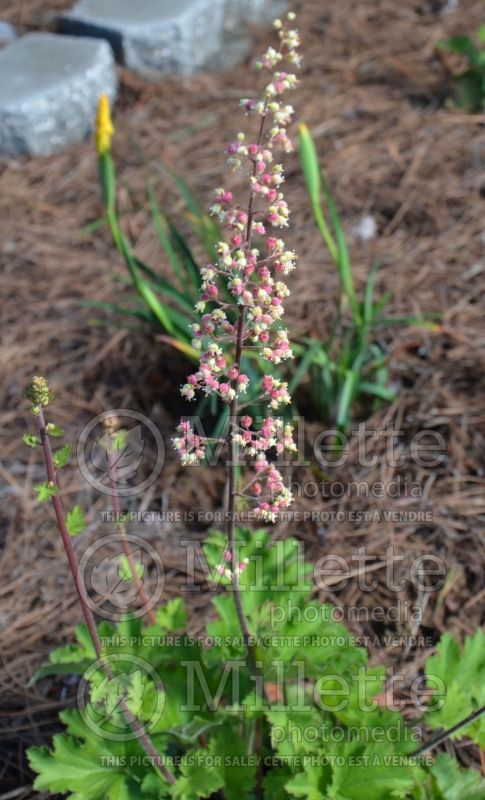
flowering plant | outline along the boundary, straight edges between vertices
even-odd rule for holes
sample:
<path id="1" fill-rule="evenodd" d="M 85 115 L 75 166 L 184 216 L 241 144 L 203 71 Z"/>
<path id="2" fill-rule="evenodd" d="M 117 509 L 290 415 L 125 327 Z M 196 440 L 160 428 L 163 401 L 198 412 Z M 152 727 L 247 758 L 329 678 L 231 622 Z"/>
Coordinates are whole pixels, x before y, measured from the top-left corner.
<path id="1" fill-rule="evenodd" d="M 107 313 L 104 323 L 113 315 L 120 320 L 130 318 L 147 323 L 160 333 L 159 340 L 169 345 L 182 354 L 188 362 L 198 363 L 199 351 L 192 346 L 191 324 L 198 320 L 196 305 L 200 291 L 200 262 L 192 247 L 192 237 L 211 260 L 222 233 L 217 220 L 204 209 L 187 184 L 179 175 L 166 171 L 175 187 L 184 209 L 181 214 L 183 226 L 159 204 L 152 181 L 148 185 L 149 206 L 153 224 L 163 252 L 165 271 L 163 275 L 136 255 L 127 233 L 123 229 L 118 211 L 116 186 L 117 180 L 116 167 L 112 152 L 112 139 L 115 131 L 107 96 L 102 94 L 99 101 L 95 130 L 95 140 L 98 157 L 99 177 L 106 214 L 105 218 L 112 236 L 112 240 L 126 265 L 135 294 L 133 307 L 113 302 L 93 301 L 88 304 Z M 242 360 L 241 367 L 252 383 L 247 392 L 248 399 L 258 392 L 267 365 L 254 350 L 248 350 Z M 211 415 L 218 416 L 216 427 L 223 428 L 226 421 L 227 406 L 220 402 L 216 394 L 202 398 L 196 412 L 201 415 L 209 408 Z M 220 343 L 224 353 L 230 346 L 230 340 Z M 227 299 L 232 297 L 227 289 Z"/>
<path id="2" fill-rule="evenodd" d="M 278 148 L 290 153 L 293 144 L 286 130 L 295 109 L 283 103 L 283 95 L 297 84 L 296 76 L 281 69 L 284 59 L 297 68 L 300 64 L 298 31 L 288 28 L 295 15 L 289 12 L 286 22 L 276 21 L 280 42 L 279 50 L 269 47 L 257 66 L 270 76 L 260 100 L 242 99 L 241 104 L 246 113 L 259 118 L 258 135 L 250 142 L 242 131 L 228 147 L 230 169 L 245 172 L 248 179 L 249 199 L 244 207 L 235 201 L 232 193 L 223 188 L 216 189 L 212 212 L 226 230 L 228 241 L 219 241 L 216 247 L 217 259 L 203 268 L 200 301 L 195 305 L 201 320 L 192 326 L 194 347 L 200 350 L 199 369 L 189 376 L 181 391 L 191 401 L 199 391 L 206 395 L 216 395 L 230 407 L 229 442 L 231 449 L 229 517 L 233 517 L 236 497 L 235 474 L 236 463 L 242 458 L 250 459 L 255 475 L 248 484 L 244 496 L 255 502 L 255 516 L 265 521 L 275 521 L 279 512 L 291 503 L 292 498 L 280 472 L 270 461 L 268 454 L 273 449 L 279 454 L 296 451 L 292 426 L 273 414 L 264 417 L 258 426 L 244 411 L 250 377 L 241 370 L 242 354 L 247 349 L 256 350 L 267 363 L 278 365 L 292 356 L 287 330 L 281 323 L 284 312 L 283 300 L 290 295 L 284 277 L 295 268 L 296 256 L 274 232 L 288 226 L 289 210 L 282 191 L 284 181 L 283 166 L 274 159 Z M 195 465 L 203 459 L 210 439 L 195 432 L 190 421 L 181 421 L 174 443 L 184 464 Z M 260 399 L 273 413 L 291 402 L 287 383 L 267 373 L 263 378 Z M 233 346 L 233 356 L 230 360 L 222 345 L 230 341 Z M 232 298 L 228 302 L 220 285 L 227 287 Z"/>
<path id="3" fill-rule="evenodd" d="M 296 797 L 323 800 L 388 800 L 392 797 L 419 800 L 473 800 L 484 794 L 479 774 L 462 770 L 454 760 L 441 754 L 434 765 L 416 758 L 430 747 L 418 749 L 400 713 L 373 700 L 384 688 L 385 668 L 367 668 L 367 651 L 354 645 L 346 628 L 335 620 L 331 608 L 311 599 L 310 566 L 303 561 L 299 544 L 295 539 L 273 542 L 266 530 L 245 531 L 235 527 L 238 494 L 254 499 L 256 516 L 271 522 L 292 501 L 279 470 L 271 462 L 272 452 L 295 451 L 291 428 L 274 413 L 289 402 L 288 386 L 272 375 L 264 378 L 261 399 L 271 411 L 258 424 L 244 410 L 248 379 L 241 369 L 242 349 L 255 346 L 270 365 L 292 356 L 282 321 L 282 301 L 289 293 L 281 278 L 294 267 L 296 256 L 266 228 L 287 226 L 288 210 L 281 191 L 282 167 L 272 162 L 275 146 L 292 147 L 286 131 L 293 109 L 281 105 L 280 96 L 295 84 L 295 77 L 279 70 L 284 55 L 298 67 L 298 33 L 289 29 L 290 14 L 285 24 L 278 22 L 280 50 L 268 49 L 260 64 L 271 76 L 261 101 L 244 100 L 243 107 L 261 118 L 257 142 L 247 144 L 241 133 L 229 149 L 231 167 L 249 166 L 249 202 L 244 211 L 224 188 L 217 190 L 213 211 L 229 232 L 229 242 L 219 242 L 217 261 L 205 268 L 193 339 L 200 352 L 200 365 L 181 390 L 190 400 L 198 392 L 217 395 L 230 407 L 227 534 L 212 532 L 202 553 L 215 589 L 226 587 L 213 598 L 214 617 L 206 624 L 204 638 L 187 635 L 187 614 L 182 599 L 175 599 L 154 611 L 142 585 L 143 571 L 135 559 L 124 531 L 116 478 L 116 452 L 124 438 L 115 418 L 105 431 L 112 505 L 123 546 L 119 577 L 134 583 L 146 622 L 130 616 L 117 624 L 96 624 L 71 537 L 83 535 L 84 515 L 77 505 L 65 517 L 57 473 L 68 463 L 71 451 L 68 443 L 53 453 L 50 439 L 64 433 L 45 417 L 53 396 L 45 379 L 34 377 L 26 390 L 39 435 L 25 434 L 25 444 L 43 451 L 48 481 L 36 488 L 39 500 L 52 502 L 86 624 L 77 631 L 77 643 L 57 650 L 35 676 L 81 675 L 78 707 L 61 713 L 66 732 L 55 736 L 52 751 L 45 747 L 28 750 L 37 790 L 66 794 L 74 800 L 198 800 L 283 800 Z M 456 686 L 449 707 L 429 709 L 431 726 L 452 725 L 453 734 L 466 723 L 468 735 L 483 743 L 479 720 L 480 685 L 478 667 L 484 637 L 480 632 L 461 649 L 449 638 L 435 660 L 434 672 L 451 678 Z M 183 420 L 174 443 L 185 464 L 198 464 L 211 442 Z M 460 668 L 472 687 L 466 720 L 456 723 Z M 236 468 L 241 452 L 255 470 L 246 487 L 237 492 Z M 221 352 L 220 341 L 229 341 L 235 354 L 230 362 Z M 221 300 L 219 289 L 226 283 L 233 300 Z"/>

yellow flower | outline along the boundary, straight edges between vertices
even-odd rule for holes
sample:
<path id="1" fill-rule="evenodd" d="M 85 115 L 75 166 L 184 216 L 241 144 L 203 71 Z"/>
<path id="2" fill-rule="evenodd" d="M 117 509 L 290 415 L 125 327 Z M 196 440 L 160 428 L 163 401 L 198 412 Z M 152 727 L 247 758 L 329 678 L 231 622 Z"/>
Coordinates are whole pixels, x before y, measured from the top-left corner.
<path id="1" fill-rule="evenodd" d="M 111 116 L 109 100 L 106 94 L 102 94 L 99 100 L 97 117 L 96 122 L 96 135 L 95 133 L 97 151 L 100 156 L 110 150 L 112 137 L 115 131 Z"/>

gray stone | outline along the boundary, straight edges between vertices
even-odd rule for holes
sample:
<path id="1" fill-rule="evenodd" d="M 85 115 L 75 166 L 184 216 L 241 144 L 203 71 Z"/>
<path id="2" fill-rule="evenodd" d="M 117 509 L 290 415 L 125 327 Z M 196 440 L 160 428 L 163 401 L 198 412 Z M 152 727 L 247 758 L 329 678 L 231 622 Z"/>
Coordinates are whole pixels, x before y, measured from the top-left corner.
<path id="1" fill-rule="evenodd" d="M 142 74 L 178 73 L 187 74 L 200 70 L 212 59 L 221 46 L 225 4 L 224 0 L 127 0 L 80 0 L 63 18 L 61 30 L 69 33 L 106 38 L 111 44 L 118 60 L 133 70 Z"/>
<path id="2" fill-rule="evenodd" d="M 10 23 L 0 20 L 0 46 L 11 43 L 13 41 L 17 38 L 16 30 Z"/>
<path id="3" fill-rule="evenodd" d="M 233 0 L 226 0 L 225 23 L 225 28 L 230 31 L 237 30 L 240 25 L 250 22 L 257 22 L 265 18 L 265 12 L 270 4 L 269 0 Z"/>
<path id="4" fill-rule="evenodd" d="M 288 4 L 287 0 L 226 0 L 226 5 L 224 25 L 225 30 L 231 33 L 239 34 L 242 26 L 260 23 L 265 23 L 270 22 L 286 11 Z"/>
<path id="5" fill-rule="evenodd" d="M 33 33 L 25 36 L 0 51 L 0 152 L 15 156 L 22 154 L 51 154 L 69 143 L 83 138 L 92 128 L 100 95 L 105 91 L 112 101 L 116 97 L 117 80 L 112 51 L 106 42 L 91 39 L 61 36 L 45 33 Z"/>

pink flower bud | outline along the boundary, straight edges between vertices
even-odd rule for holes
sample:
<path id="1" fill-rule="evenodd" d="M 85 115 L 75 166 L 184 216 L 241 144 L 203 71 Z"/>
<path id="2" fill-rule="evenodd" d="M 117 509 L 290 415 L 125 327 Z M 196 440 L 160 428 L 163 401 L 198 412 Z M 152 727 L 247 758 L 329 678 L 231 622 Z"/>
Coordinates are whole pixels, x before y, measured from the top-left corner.
<path id="1" fill-rule="evenodd" d="M 217 286 L 213 285 L 215 284 L 211 284 L 207 287 L 206 291 L 206 295 L 210 298 L 216 298 L 218 295 L 218 291 Z"/>

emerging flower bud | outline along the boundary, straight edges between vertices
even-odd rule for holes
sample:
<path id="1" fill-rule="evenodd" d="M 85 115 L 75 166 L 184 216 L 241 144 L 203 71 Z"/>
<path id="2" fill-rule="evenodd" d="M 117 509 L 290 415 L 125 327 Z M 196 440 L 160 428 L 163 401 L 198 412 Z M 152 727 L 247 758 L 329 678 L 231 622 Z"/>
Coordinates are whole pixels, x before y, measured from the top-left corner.
<path id="1" fill-rule="evenodd" d="M 95 134 L 97 152 L 101 156 L 111 149 L 111 140 L 115 132 L 111 116 L 109 100 L 106 94 L 102 94 L 99 100 Z"/>
<path id="2" fill-rule="evenodd" d="M 38 376 L 34 376 L 25 389 L 25 395 L 32 405 L 31 409 L 34 414 L 38 414 L 42 408 L 48 406 L 52 399 L 52 393 L 45 378 Z"/>

